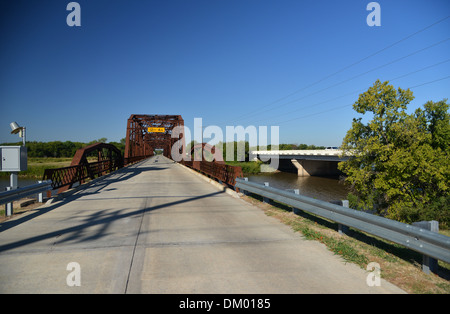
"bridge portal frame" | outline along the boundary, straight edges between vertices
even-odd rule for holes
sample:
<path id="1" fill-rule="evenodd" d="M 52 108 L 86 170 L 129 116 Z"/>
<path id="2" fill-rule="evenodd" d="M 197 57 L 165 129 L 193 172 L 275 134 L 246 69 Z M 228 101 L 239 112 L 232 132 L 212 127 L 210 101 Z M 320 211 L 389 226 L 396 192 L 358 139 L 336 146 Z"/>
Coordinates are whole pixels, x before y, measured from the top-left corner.
<path id="1" fill-rule="evenodd" d="M 172 147 L 177 141 L 182 140 L 180 149 L 182 154 L 185 152 L 184 131 L 184 121 L 180 115 L 146 115 L 132 114 L 127 122 L 126 140 L 124 156 L 125 160 L 129 160 L 135 158 L 149 157 L 154 155 L 154 149 L 164 149 L 163 155 L 168 158 L 172 159 L 171 153 Z M 183 132 L 178 132 L 178 136 L 172 138 L 172 131 L 177 127 L 183 128 Z M 163 132 L 153 132 L 148 128 L 164 128 Z"/>

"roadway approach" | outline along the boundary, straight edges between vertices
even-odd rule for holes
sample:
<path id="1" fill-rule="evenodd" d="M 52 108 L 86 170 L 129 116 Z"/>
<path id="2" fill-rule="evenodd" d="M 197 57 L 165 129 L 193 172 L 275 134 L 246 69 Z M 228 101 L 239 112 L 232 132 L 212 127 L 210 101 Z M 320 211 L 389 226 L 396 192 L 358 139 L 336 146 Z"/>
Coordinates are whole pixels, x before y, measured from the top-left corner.
<path id="1" fill-rule="evenodd" d="M 298 233 L 274 218 L 266 216 L 262 210 L 244 201 L 236 195 L 208 182 L 203 176 L 162 156 L 156 156 L 97 179 L 89 184 L 70 191 L 35 210 L 0 224 L 0 293 L 109 293 L 113 294 L 134 293 L 208 294 L 349 293 L 404 293 L 404 291 L 382 279 L 380 286 L 369 287 L 366 280 L 369 273 L 354 264 L 346 263 L 318 242 L 306 240 Z"/>

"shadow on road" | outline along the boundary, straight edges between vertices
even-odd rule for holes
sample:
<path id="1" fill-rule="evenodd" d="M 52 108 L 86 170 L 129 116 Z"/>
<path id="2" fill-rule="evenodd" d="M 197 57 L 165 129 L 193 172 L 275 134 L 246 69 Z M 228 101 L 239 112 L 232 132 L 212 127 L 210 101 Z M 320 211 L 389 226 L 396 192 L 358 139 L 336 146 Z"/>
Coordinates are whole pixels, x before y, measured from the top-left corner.
<path id="1" fill-rule="evenodd" d="M 58 238 L 65 234 L 67 236 L 54 243 L 59 244 L 70 241 L 75 241 L 78 243 L 94 241 L 106 236 L 109 226 L 115 221 L 129 217 L 143 215 L 148 212 L 171 206 L 209 197 L 224 193 L 226 189 L 212 193 L 186 198 L 171 202 L 150 207 L 146 207 L 146 198 L 143 198 L 143 203 L 140 208 L 130 212 L 122 213 L 122 209 L 113 211 L 109 210 L 101 210 L 90 215 L 79 225 L 38 235 L 6 244 L 0 245 L 0 253 L 51 238 Z M 21 218 L 5 222 L 0 225 L 0 233 L 26 222 L 82 197 L 101 193 L 102 190 L 108 190 L 108 186 L 112 183 L 128 179 L 139 174 L 144 171 L 162 170 L 166 168 L 146 167 L 140 168 L 124 168 L 109 176 L 97 182 L 70 195 L 62 200 L 34 212 Z M 94 226 L 101 227 L 94 233 L 90 232 L 86 232 L 86 229 Z"/>

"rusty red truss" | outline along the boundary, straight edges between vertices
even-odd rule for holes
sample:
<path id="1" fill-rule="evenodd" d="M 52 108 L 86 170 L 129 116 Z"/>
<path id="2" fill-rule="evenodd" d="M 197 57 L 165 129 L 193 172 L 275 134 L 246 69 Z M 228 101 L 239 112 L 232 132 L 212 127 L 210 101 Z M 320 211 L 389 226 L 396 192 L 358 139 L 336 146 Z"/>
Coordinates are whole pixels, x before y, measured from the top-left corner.
<path id="1" fill-rule="evenodd" d="M 127 127 L 125 153 L 124 159 L 141 157 L 145 158 L 153 155 L 155 149 L 163 149 L 164 156 L 172 159 L 171 152 L 173 145 L 181 139 L 182 143 L 180 150 L 185 151 L 185 145 L 183 136 L 184 130 L 184 121 L 180 115 L 142 115 L 132 114 L 128 120 Z M 178 128 L 179 134 L 175 135 L 175 128 Z"/>
<path id="2" fill-rule="evenodd" d="M 236 182 L 236 178 L 242 178 L 243 176 L 242 168 L 239 166 L 233 166 L 225 164 L 226 163 L 210 162 L 205 160 L 197 161 L 188 161 L 182 160 L 180 163 L 220 182 L 224 185 L 234 188 Z"/>
<path id="3" fill-rule="evenodd" d="M 111 144 L 101 143 L 94 143 L 96 144 L 89 145 L 76 151 L 70 166 L 56 169 L 46 169 L 44 173 L 43 180 L 51 180 L 53 189 L 58 189 L 59 193 L 71 188 L 76 183 L 82 184 L 87 179 L 95 179 L 95 178 L 116 170 L 124 166 L 124 160 L 120 150 Z M 88 162 L 88 156 L 92 160 Z M 96 161 L 92 161 L 95 157 Z"/>
<path id="4" fill-rule="evenodd" d="M 236 181 L 235 181 L 237 177 L 243 177 L 242 167 L 238 166 L 227 165 L 223 160 L 222 152 L 219 147 L 215 147 L 207 143 L 198 143 L 191 148 L 190 155 L 190 160 L 182 160 L 180 163 L 222 183 L 224 185 L 234 188 Z M 209 157 L 209 162 L 205 157 Z"/>
<path id="5" fill-rule="evenodd" d="M 172 152 L 177 153 L 176 159 L 182 156 L 181 163 L 196 170 L 229 186 L 234 187 L 236 177 L 243 177 L 241 167 L 224 164 L 221 150 L 208 144 L 202 143 L 191 148 L 190 157 L 195 157 L 191 161 L 183 159 L 190 156 L 186 154 L 184 132 L 184 122 L 180 115 L 140 115 L 132 114 L 127 122 L 125 153 L 123 157 L 118 148 L 111 144 L 98 143 L 87 146 L 77 151 L 69 167 L 54 169 L 46 169 L 43 179 L 52 181 L 53 189 L 57 189 L 61 192 L 71 188 L 75 183 L 82 184 L 87 180 L 96 178 L 153 155 L 156 149 L 162 149 L 165 157 L 173 159 Z M 203 160 L 205 156 L 211 157 L 211 161 Z"/>

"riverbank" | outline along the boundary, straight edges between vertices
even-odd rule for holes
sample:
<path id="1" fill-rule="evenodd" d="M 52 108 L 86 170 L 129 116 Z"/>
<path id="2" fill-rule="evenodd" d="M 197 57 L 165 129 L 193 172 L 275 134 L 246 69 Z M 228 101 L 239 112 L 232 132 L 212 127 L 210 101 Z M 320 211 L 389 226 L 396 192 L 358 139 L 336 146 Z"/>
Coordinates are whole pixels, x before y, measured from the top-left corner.
<path id="1" fill-rule="evenodd" d="M 241 161 L 226 161 L 226 165 L 227 164 L 231 166 L 237 166 L 241 167 L 243 172 L 244 176 L 249 175 L 260 174 L 261 172 L 261 165 L 264 164 L 260 161 L 247 161 L 249 162 Z"/>

